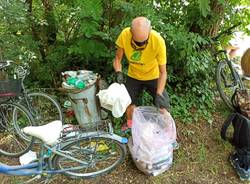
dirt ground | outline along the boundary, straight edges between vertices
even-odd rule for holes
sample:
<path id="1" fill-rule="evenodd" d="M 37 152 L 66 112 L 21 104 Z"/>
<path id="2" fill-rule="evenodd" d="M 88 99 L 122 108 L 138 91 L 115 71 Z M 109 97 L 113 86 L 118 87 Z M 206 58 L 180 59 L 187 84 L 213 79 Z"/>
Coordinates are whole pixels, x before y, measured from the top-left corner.
<path id="1" fill-rule="evenodd" d="M 145 175 L 137 169 L 128 152 L 125 162 L 114 171 L 108 175 L 88 180 L 78 180 L 68 179 L 67 177 L 60 175 L 55 176 L 49 183 L 53 184 L 125 184 L 130 183 L 137 184 L 230 184 L 247 183 L 245 182 L 241 182 L 235 172 L 232 168 L 228 160 L 228 156 L 233 150 L 231 145 L 221 140 L 220 135 L 220 128 L 226 116 L 226 114 L 223 109 L 219 112 L 212 115 L 214 119 L 212 125 L 205 121 L 201 121 L 197 123 L 186 124 L 176 121 L 177 130 L 178 132 L 178 142 L 180 146 L 178 150 L 174 151 L 174 161 L 172 166 L 169 170 L 158 176 L 154 177 Z M 4 176 L 0 174 L 0 184 L 15 184 L 22 183 L 28 178 Z M 1 162 L 12 162 L 15 160 L 6 160 L 6 158 L 0 157 Z M 37 184 L 40 182 L 33 182 Z"/>

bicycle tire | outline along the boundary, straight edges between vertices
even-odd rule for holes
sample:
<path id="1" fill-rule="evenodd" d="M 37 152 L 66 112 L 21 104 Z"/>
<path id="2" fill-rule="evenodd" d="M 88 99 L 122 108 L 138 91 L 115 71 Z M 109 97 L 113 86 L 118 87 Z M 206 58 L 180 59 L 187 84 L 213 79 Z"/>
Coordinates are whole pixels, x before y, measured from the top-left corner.
<path id="1" fill-rule="evenodd" d="M 32 126 L 34 125 L 34 121 L 31 115 L 25 107 L 19 104 L 15 103 L 4 103 L 0 104 L 0 123 L 1 127 L 0 138 L 0 155 L 3 155 L 11 157 L 18 157 L 30 150 L 32 148 L 34 141 L 34 137 L 29 136 L 24 134 L 21 129 L 27 126 Z"/>
<path id="2" fill-rule="evenodd" d="M 59 120 L 63 122 L 63 114 L 61 108 L 59 104 L 54 98 L 49 95 L 45 93 L 39 92 L 33 92 L 27 94 L 27 98 L 28 102 L 24 103 L 25 99 L 22 99 L 22 104 L 25 105 L 32 115 L 37 125 L 44 125 L 55 120 Z"/>
<path id="3" fill-rule="evenodd" d="M 82 165 L 82 169 L 74 170 L 74 166 L 79 168 L 80 163 L 73 161 L 61 156 L 57 155 L 54 158 L 54 164 L 57 169 L 72 169 L 63 173 L 64 174 L 72 178 L 91 178 L 99 176 L 110 173 L 116 168 L 124 161 L 126 154 L 126 147 L 122 144 L 115 140 L 110 138 L 98 137 L 89 137 L 87 138 L 82 138 L 65 146 L 60 150 L 67 151 L 71 154 L 71 156 L 89 164 Z"/>
<path id="4" fill-rule="evenodd" d="M 231 71 L 226 61 L 225 60 L 220 62 L 219 63 L 216 69 L 216 83 L 217 89 L 220 95 L 220 96 L 226 105 L 230 110 L 234 110 L 231 100 L 231 98 L 236 88 L 238 88 L 243 89 L 244 87 L 243 83 L 237 71 L 234 69 L 236 76 L 238 79 L 235 86 L 233 83 L 235 82 L 232 76 Z M 227 85 L 229 83 L 233 86 L 227 86 Z"/>

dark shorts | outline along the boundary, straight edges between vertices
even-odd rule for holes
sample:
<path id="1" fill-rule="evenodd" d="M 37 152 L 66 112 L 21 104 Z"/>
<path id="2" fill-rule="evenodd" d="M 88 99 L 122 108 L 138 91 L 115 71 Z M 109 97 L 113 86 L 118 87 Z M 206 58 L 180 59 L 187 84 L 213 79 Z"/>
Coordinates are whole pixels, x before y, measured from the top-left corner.
<path id="1" fill-rule="evenodd" d="M 132 102 L 132 104 L 137 105 L 138 99 L 141 93 L 145 90 L 153 97 L 153 101 L 154 103 L 155 99 L 157 88 L 157 83 L 158 79 L 150 80 L 146 81 L 142 81 L 134 79 L 128 76 L 127 77 L 126 83 L 125 85 L 131 98 Z M 167 90 L 164 90 L 163 95 L 167 100 L 168 104 L 165 105 L 170 108 L 169 97 L 166 91 Z"/>

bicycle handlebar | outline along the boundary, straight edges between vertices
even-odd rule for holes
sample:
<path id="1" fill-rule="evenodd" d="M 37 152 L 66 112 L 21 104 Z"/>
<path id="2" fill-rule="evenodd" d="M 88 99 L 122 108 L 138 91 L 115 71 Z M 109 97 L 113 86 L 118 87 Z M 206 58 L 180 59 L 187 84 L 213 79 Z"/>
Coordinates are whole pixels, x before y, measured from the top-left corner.
<path id="1" fill-rule="evenodd" d="M 11 63 L 14 63 L 14 61 L 10 60 L 6 60 L 3 62 L 2 60 L 0 63 L 0 69 L 3 69 L 11 65 Z"/>
<path id="2" fill-rule="evenodd" d="M 233 33 L 231 32 L 232 30 L 240 25 L 241 25 L 241 21 L 240 23 L 234 25 L 230 27 L 224 31 L 223 31 L 216 36 L 217 37 L 215 37 L 211 39 L 215 41 L 218 40 L 218 38 L 225 34 L 228 35 Z"/>
<path id="3" fill-rule="evenodd" d="M 15 67 L 15 73 L 16 73 L 18 78 L 21 79 L 23 79 L 23 81 L 25 77 L 29 74 L 29 70 L 28 65 L 21 66 L 19 65 L 20 66 Z M 13 64 L 17 64 L 18 65 L 18 63 L 14 61 L 10 60 L 5 60 L 4 62 L 0 62 L 0 70 L 1 70 Z"/>

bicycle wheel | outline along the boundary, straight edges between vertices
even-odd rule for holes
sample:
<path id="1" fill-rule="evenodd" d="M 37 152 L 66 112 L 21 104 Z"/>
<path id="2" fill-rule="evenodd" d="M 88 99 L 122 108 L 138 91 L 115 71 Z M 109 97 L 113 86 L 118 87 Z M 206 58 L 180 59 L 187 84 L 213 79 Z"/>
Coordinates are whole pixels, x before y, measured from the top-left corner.
<path id="1" fill-rule="evenodd" d="M 42 125 L 46 124 L 55 120 L 61 120 L 63 123 L 63 114 L 61 108 L 59 104 L 54 98 L 47 94 L 39 92 L 35 92 L 33 93 L 28 93 L 26 97 L 27 97 L 27 99 L 26 104 L 24 101 L 26 100 L 24 99 L 23 98 L 21 104 L 25 105 L 32 115 L 37 125 Z"/>
<path id="2" fill-rule="evenodd" d="M 74 178 L 90 178 L 106 174 L 112 171 L 124 161 L 126 152 L 126 147 L 115 140 L 109 138 L 99 137 L 93 137 L 91 138 L 82 138 L 78 141 L 72 142 L 61 149 L 65 154 L 65 151 L 69 155 L 77 159 L 82 161 L 83 163 L 76 162 L 70 159 L 65 156 L 65 157 L 57 155 L 55 156 L 54 161 L 55 167 L 61 170 L 64 169 L 68 169 L 68 171 L 65 171 L 64 174 Z"/>
<path id="3" fill-rule="evenodd" d="M 35 124 L 34 123 L 32 117 L 29 113 L 24 107 L 19 104 L 13 103 L 2 103 L 4 104 L 0 104 L 0 128 L 1 126 L 0 135 L 0 154 L 7 156 L 13 157 L 17 157 L 25 153 L 29 150 L 30 150 L 34 142 L 34 138 L 23 133 L 21 129 L 27 126 L 31 126 Z"/>
<path id="4" fill-rule="evenodd" d="M 235 80 L 229 67 L 229 66 L 226 61 L 220 61 L 218 65 L 216 71 L 216 83 L 217 89 L 219 92 L 220 96 L 227 106 L 232 110 L 234 110 L 234 109 L 231 102 L 231 98 L 236 88 L 244 89 L 242 88 L 244 87 L 240 77 L 236 70 L 234 69 L 236 76 L 236 80 Z"/>

